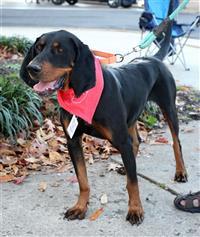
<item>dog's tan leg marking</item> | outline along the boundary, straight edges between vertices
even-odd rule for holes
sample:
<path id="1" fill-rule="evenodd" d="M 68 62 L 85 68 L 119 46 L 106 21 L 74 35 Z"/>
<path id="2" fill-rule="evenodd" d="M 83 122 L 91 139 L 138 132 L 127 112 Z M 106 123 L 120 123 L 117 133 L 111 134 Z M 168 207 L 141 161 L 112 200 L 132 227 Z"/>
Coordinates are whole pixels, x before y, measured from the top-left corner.
<path id="1" fill-rule="evenodd" d="M 166 113 L 163 112 L 163 114 L 169 126 L 173 140 L 173 147 L 174 153 L 176 164 L 176 171 L 175 175 L 174 180 L 180 182 L 186 182 L 187 180 L 187 172 L 185 167 L 184 162 L 182 155 L 181 147 L 179 139 L 177 135 L 174 130 L 172 123 L 168 117 L 167 117 Z"/>
<path id="2" fill-rule="evenodd" d="M 129 198 L 129 208 L 128 213 L 126 218 L 132 225 L 135 224 L 139 225 L 143 220 L 144 218 L 144 213 L 142 205 L 140 199 L 139 191 L 138 182 L 132 182 L 127 176 L 127 187 Z"/>
<path id="3" fill-rule="evenodd" d="M 133 143 L 132 145 L 133 147 L 134 156 L 136 157 L 138 153 L 139 149 L 140 142 L 139 141 L 138 136 L 137 123 L 135 123 L 135 124 L 130 127 L 129 127 L 128 131 L 131 137 L 132 137 Z"/>
<path id="4" fill-rule="evenodd" d="M 80 193 L 79 192 L 79 197 L 77 203 L 71 208 L 66 211 L 65 216 L 68 220 L 79 219 L 83 219 L 85 216 L 87 210 L 87 206 L 89 202 L 90 189 L 89 187 L 86 168 L 81 142 L 82 140 L 81 136 L 74 139 L 76 140 L 68 140 L 68 147 L 70 155 L 71 158 L 73 163 L 76 174 L 78 180 Z M 62 124 L 66 135 L 67 135 L 67 131 L 66 130 L 69 124 L 69 120 L 65 119 L 63 121 L 62 119 Z"/>
<path id="5" fill-rule="evenodd" d="M 84 218 L 87 211 L 87 206 L 89 202 L 89 198 L 90 190 L 88 183 L 87 174 L 85 164 L 86 163 L 82 160 L 81 160 L 77 162 L 77 165 L 76 170 L 79 186 L 80 192 L 79 197 L 77 202 L 72 208 L 68 209 L 67 213 L 65 215 L 66 218 L 71 220 L 76 219 L 82 219 Z"/>

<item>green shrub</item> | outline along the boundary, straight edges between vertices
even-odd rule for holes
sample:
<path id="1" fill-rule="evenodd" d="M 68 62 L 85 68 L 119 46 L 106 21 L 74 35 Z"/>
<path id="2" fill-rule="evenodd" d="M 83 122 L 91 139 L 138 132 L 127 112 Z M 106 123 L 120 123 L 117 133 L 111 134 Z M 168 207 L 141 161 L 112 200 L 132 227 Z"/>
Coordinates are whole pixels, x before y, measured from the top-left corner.
<path id="1" fill-rule="evenodd" d="M 18 77 L 15 73 L 10 75 L 0 76 L 0 131 L 4 136 L 12 139 L 16 137 L 17 133 L 24 130 L 28 132 L 33 125 L 33 122 L 36 118 L 41 124 L 42 120 L 42 115 L 39 109 L 41 105 L 41 100 L 39 96 L 35 93 L 34 93 L 32 89 L 25 85 Z"/>
<path id="2" fill-rule="evenodd" d="M 147 127 L 152 128 L 158 123 L 160 118 L 159 119 L 161 112 L 159 108 L 155 103 L 151 102 L 147 102 L 147 105 L 146 105 L 144 110 L 139 119 L 139 120 L 143 122 Z"/>
<path id="3" fill-rule="evenodd" d="M 24 55 L 30 47 L 32 45 L 32 41 L 28 40 L 27 38 L 23 37 L 11 36 L 13 37 L 0 36 L 0 47 L 3 49 L 12 53 L 19 53 Z"/>

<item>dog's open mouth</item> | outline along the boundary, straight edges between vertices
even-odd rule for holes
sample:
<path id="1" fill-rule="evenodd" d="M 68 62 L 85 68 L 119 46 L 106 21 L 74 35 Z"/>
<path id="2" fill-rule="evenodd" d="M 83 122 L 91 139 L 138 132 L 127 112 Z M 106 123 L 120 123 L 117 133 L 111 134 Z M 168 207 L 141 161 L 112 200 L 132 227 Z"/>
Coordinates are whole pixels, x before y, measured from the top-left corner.
<path id="1" fill-rule="evenodd" d="M 43 82 L 41 81 L 34 86 L 33 88 L 38 94 L 43 95 L 47 95 L 51 94 L 55 91 L 59 89 L 62 89 L 64 87 L 65 81 L 66 79 L 67 81 L 67 78 L 65 74 L 64 76 L 63 76 L 56 80 L 49 82 Z"/>

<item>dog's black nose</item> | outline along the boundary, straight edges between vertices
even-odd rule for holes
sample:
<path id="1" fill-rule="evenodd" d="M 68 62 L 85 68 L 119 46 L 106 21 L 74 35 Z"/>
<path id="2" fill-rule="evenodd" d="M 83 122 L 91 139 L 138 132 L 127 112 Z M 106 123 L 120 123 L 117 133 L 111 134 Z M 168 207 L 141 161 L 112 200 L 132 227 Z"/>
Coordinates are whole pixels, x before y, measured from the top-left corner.
<path id="1" fill-rule="evenodd" d="M 28 72 L 33 76 L 34 76 L 38 75 L 41 71 L 42 70 L 41 66 L 40 66 L 36 64 L 29 64 L 27 67 Z"/>

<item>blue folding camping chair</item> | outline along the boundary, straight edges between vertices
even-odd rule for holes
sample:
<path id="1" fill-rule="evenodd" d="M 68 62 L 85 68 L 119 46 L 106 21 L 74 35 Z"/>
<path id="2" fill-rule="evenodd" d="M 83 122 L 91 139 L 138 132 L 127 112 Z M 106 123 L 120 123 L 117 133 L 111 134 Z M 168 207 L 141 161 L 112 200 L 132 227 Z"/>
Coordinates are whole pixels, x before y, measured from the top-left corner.
<path id="1" fill-rule="evenodd" d="M 172 37 L 169 52 L 167 56 L 168 59 L 171 64 L 175 64 L 176 61 L 179 60 L 183 66 L 185 70 L 189 70 L 190 69 L 186 66 L 186 62 L 183 50 L 186 43 L 190 36 L 192 31 L 197 27 L 200 25 L 200 16 L 197 16 L 191 24 L 178 24 L 175 20 L 173 21 L 172 32 Z M 170 0 L 144 0 L 144 6 L 145 10 L 142 14 L 139 20 L 139 26 L 142 31 L 142 38 L 145 31 L 151 31 L 161 23 L 167 16 Z M 158 48 L 162 47 L 162 43 L 163 37 L 161 36 L 154 41 L 154 43 Z M 177 8 L 179 4 L 179 0 L 172 0 L 174 1 L 173 6 L 175 10 Z M 152 52 L 150 46 L 146 52 L 146 55 L 148 55 Z"/>

